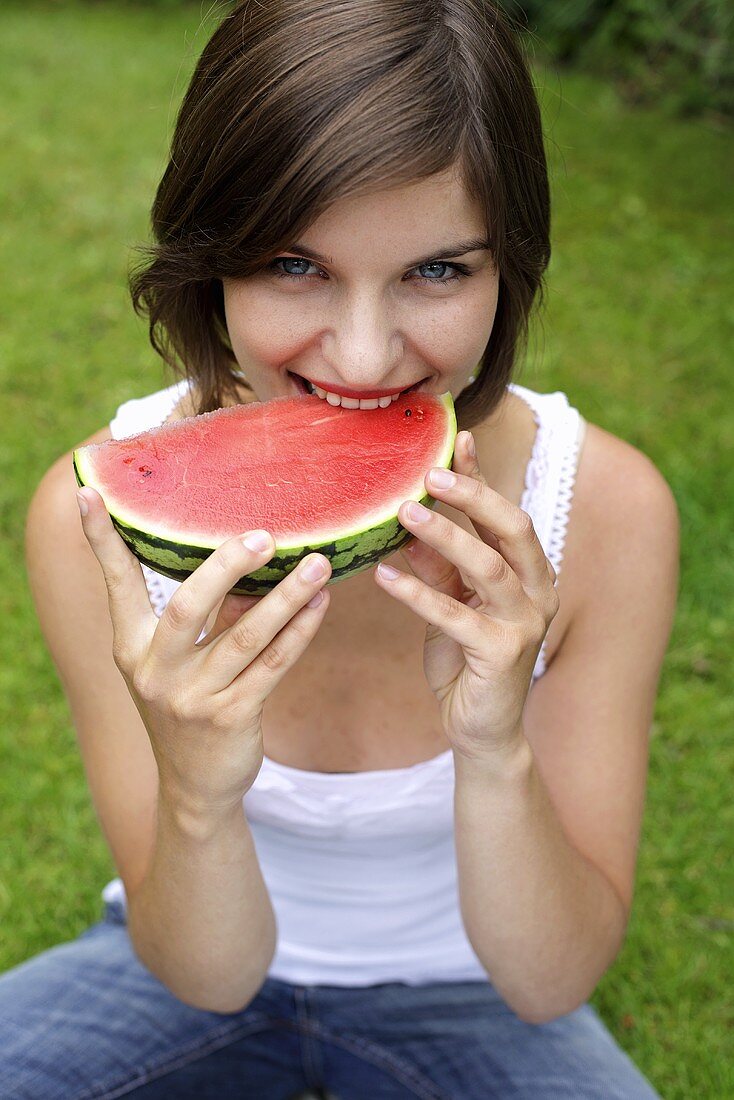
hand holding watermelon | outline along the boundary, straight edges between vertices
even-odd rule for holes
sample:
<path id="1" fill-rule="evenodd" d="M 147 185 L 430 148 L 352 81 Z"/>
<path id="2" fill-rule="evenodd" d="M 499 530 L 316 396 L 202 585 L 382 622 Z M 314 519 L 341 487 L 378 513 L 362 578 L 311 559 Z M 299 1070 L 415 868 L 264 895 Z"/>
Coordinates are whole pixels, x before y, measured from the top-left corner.
<path id="1" fill-rule="evenodd" d="M 269 694 L 306 649 L 320 625 L 331 598 L 321 589 L 331 574 L 328 558 L 312 553 L 264 598 L 227 596 L 237 579 L 265 565 L 276 549 L 270 534 L 263 550 L 248 547 L 239 536 L 226 541 L 177 589 L 159 620 L 152 609 L 140 565 L 115 530 L 100 494 L 88 487 L 79 493 L 83 530 L 104 574 L 114 635 L 113 656 L 146 727 L 157 762 L 161 786 L 178 805 L 206 814 L 228 811 L 241 800 L 254 781 L 263 761 L 262 710 Z M 212 629 L 197 645 L 197 640 L 218 604 L 222 603 Z M 324 567 L 319 579 L 303 576 L 314 561 Z"/>
<path id="2" fill-rule="evenodd" d="M 384 576 L 384 565 L 375 572 L 381 586 L 428 622 L 424 650 L 424 672 L 439 703 L 444 730 L 456 751 L 477 760 L 518 744 L 523 739 L 522 714 L 532 680 L 532 672 L 545 635 L 559 608 L 555 570 L 545 555 L 530 518 L 489 486 L 468 447 L 469 433 L 463 433 L 453 459 L 454 485 L 443 485 L 425 476 L 429 493 L 470 517 L 479 538 L 472 536 L 440 513 L 428 509 L 419 519 L 411 518 L 410 504 L 400 505 L 399 520 L 415 537 L 402 552 L 410 562 L 414 576 L 398 572 L 392 580 Z"/>

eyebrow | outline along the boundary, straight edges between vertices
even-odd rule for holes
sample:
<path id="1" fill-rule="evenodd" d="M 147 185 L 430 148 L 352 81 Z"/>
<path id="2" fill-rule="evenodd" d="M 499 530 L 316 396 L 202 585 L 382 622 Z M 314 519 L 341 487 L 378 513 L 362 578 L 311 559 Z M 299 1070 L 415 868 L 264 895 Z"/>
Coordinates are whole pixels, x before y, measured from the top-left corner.
<path id="1" fill-rule="evenodd" d="M 427 255 L 409 262 L 408 267 L 415 267 L 435 261 L 461 256 L 474 251 L 491 250 L 491 242 L 481 238 L 475 238 L 442 247 Z M 307 259 L 324 264 L 333 264 L 333 259 L 324 256 L 300 243 L 296 243 L 288 250 L 297 253 Z"/>

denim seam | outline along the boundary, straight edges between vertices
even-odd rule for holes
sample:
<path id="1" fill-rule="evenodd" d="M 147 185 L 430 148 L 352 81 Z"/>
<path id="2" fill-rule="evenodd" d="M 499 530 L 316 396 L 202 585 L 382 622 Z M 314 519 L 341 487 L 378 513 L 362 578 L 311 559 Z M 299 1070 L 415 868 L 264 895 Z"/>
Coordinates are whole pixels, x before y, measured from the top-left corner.
<path id="1" fill-rule="evenodd" d="M 309 1022 L 306 1026 L 319 1039 L 341 1047 L 381 1068 L 391 1072 L 400 1082 L 413 1089 L 421 1089 L 416 1094 L 420 1100 L 451 1100 L 449 1097 L 438 1091 L 434 1083 L 424 1077 L 423 1073 L 414 1065 L 396 1057 L 393 1053 L 370 1041 L 356 1038 L 345 1039 L 335 1034 L 317 1022 Z"/>
<path id="2" fill-rule="evenodd" d="M 318 1048 L 313 1048 L 310 1042 L 313 1033 L 310 1028 L 310 1022 L 308 1015 L 307 995 L 305 989 L 294 987 L 294 997 L 296 1009 L 296 1018 L 302 1067 L 304 1071 L 305 1078 L 311 1088 L 320 1088 L 320 1079 L 323 1074 L 323 1067 L 320 1060 Z"/>
<path id="3" fill-rule="evenodd" d="M 138 1076 L 133 1077 L 118 1085 L 105 1085 L 100 1093 L 97 1086 L 92 1090 L 86 1090 L 77 1096 L 75 1100 L 112 1100 L 129 1092 L 132 1087 L 138 1087 L 165 1075 L 187 1064 L 227 1046 L 267 1026 L 280 1025 L 289 1026 L 289 1022 L 269 1016 L 265 1013 L 259 1013 L 246 1024 L 239 1024 L 209 1032 L 203 1042 L 199 1040 L 178 1051 L 170 1061 L 164 1061 L 145 1067 Z"/>

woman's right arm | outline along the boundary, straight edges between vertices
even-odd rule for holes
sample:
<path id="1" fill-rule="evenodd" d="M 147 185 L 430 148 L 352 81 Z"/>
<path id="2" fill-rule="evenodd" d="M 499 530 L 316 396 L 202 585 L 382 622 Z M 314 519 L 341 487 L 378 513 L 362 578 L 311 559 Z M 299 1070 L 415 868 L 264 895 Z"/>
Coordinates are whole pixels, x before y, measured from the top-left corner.
<path id="1" fill-rule="evenodd" d="M 220 814 L 196 814 L 159 790 L 154 838 L 149 871 L 128 899 L 128 928 L 135 950 L 142 962 L 180 999 L 196 1007 L 222 1013 L 241 1011 L 255 996 L 263 982 L 276 947 L 276 926 L 272 905 L 261 872 L 242 803 Z"/>
<path id="2" fill-rule="evenodd" d="M 213 1011 L 234 1012 L 248 1004 L 262 984 L 275 948 L 275 920 L 242 806 L 242 795 L 255 778 L 263 750 L 253 735 L 257 724 L 253 708 L 228 732 L 200 720 L 161 729 L 160 689 L 173 678 L 150 678 L 147 690 L 140 675 L 133 676 L 143 695 L 135 699 L 114 652 L 116 639 L 107 581 L 81 527 L 70 451 L 47 472 L 30 503 L 26 528 L 26 556 L 29 578 L 41 627 L 70 704 L 95 808 L 128 895 L 128 925 L 132 943 L 142 962 L 182 1001 Z M 269 690 L 307 645 L 330 602 L 327 592 L 321 607 L 296 614 L 301 629 L 280 630 L 279 662 L 269 659 Z M 119 550 L 130 556 L 105 513 L 93 520 Z M 200 648 L 193 647 L 194 660 L 201 660 L 204 648 L 225 626 L 218 620 Z M 139 586 L 136 598 L 148 597 L 138 563 L 131 559 Z M 189 668 L 186 679 L 204 689 L 209 681 Z M 233 767 L 216 767 L 217 750 L 226 745 L 232 750 L 222 758 Z M 158 623 L 147 601 L 148 627 L 155 631 Z M 169 735 L 167 745 L 150 734 L 155 728 Z M 320 583 L 297 595 L 308 600 Z M 232 641 L 223 653 L 225 662 L 232 657 Z M 136 601 L 122 598 L 130 614 Z M 230 722 L 235 714 L 227 693 Z M 252 684 L 248 702 L 258 693 Z"/>

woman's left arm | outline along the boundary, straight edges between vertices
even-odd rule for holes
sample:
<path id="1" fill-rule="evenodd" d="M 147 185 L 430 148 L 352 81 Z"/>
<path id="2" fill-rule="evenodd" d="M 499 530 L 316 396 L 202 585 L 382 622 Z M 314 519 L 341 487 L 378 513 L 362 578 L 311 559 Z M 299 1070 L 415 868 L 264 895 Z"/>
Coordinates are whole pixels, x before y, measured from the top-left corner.
<path id="1" fill-rule="evenodd" d="M 484 704 L 493 733 L 484 740 L 475 731 L 471 748 L 455 744 L 455 831 L 461 912 L 469 940 L 496 988 L 521 1019 L 539 1024 L 571 1011 L 585 1002 L 621 948 L 631 908 L 635 863 L 644 804 L 649 736 L 661 668 L 675 611 L 678 581 L 679 520 L 675 500 L 664 478 L 641 452 L 590 424 L 575 487 L 573 519 L 564 552 L 564 569 L 581 571 L 582 580 L 569 626 L 550 665 L 526 696 L 520 720 L 501 732 L 496 715 L 511 713 L 509 692 L 503 708 L 495 710 Z M 530 554 L 523 563 L 518 549 L 509 591 L 520 608 L 517 577 L 522 577 L 525 596 L 541 590 Z M 471 663 L 471 650 L 466 666 L 451 687 L 455 697 Z M 431 626 L 438 651 L 439 635 L 447 663 L 446 634 Z M 429 552 L 421 550 L 424 581 L 430 576 Z M 505 676 L 486 697 L 496 699 L 498 684 L 516 683 Z M 459 637 L 458 611 L 449 630 Z"/>

